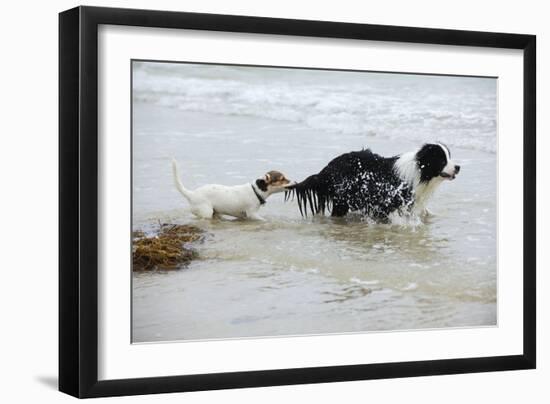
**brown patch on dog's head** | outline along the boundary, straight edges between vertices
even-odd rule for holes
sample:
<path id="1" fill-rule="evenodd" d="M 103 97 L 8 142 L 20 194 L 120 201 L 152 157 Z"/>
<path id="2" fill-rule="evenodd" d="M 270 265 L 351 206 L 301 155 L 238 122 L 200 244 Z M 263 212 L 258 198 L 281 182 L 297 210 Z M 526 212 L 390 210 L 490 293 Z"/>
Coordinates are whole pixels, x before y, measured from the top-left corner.
<path id="1" fill-rule="evenodd" d="M 270 193 L 282 191 L 287 186 L 291 184 L 291 181 L 287 179 L 285 175 L 278 171 L 272 170 L 265 174 L 263 178 L 256 180 L 256 184 L 261 191 Z"/>
<path id="2" fill-rule="evenodd" d="M 285 176 L 284 174 L 278 171 L 269 171 L 269 172 L 265 174 L 265 178 L 266 182 L 268 185 L 277 186 L 281 186 L 288 185 L 290 182 Z"/>

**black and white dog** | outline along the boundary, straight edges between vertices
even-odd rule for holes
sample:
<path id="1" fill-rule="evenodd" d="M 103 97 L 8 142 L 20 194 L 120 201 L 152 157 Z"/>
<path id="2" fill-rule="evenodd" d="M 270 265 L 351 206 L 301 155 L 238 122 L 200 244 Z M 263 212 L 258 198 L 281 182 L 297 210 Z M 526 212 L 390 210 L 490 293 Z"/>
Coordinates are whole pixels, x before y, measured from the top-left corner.
<path id="1" fill-rule="evenodd" d="M 438 186 L 446 179 L 453 180 L 460 170 L 460 166 L 452 162 L 449 148 L 439 142 L 432 144 L 425 144 L 417 150 L 392 157 L 386 158 L 374 153 L 369 149 L 346 153 L 337 157 L 318 173 L 307 178 L 303 181 L 288 187 L 285 199 L 288 199 L 291 194 L 295 194 L 301 214 L 307 216 L 308 208 L 314 214 L 323 213 L 327 210 L 331 211 L 332 216 L 343 216 L 352 211 L 357 211 L 377 221 L 387 222 L 392 214 L 402 215 L 411 213 L 420 214 L 426 213 L 426 203 Z"/>

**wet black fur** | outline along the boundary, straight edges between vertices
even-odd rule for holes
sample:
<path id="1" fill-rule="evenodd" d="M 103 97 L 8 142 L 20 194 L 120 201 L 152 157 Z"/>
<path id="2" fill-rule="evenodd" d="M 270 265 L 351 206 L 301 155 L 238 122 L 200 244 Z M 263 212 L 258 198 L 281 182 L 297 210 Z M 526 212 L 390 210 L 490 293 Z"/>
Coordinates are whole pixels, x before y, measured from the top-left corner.
<path id="1" fill-rule="evenodd" d="M 310 176 L 303 181 L 288 188 L 285 197 L 286 201 L 291 195 L 296 195 L 299 208 L 301 214 L 307 216 L 308 210 L 314 214 L 324 213 L 327 209 L 333 216 L 343 216 L 352 211 L 358 211 L 376 220 L 385 221 L 390 213 L 398 209 L 402 211 L 409 209 L 414 205 L 414 193 L 411 185 L 402 180 L 399 176 L 394 166 L 399 156 L 386 158 L 374 153 L 369 149 L 346 153 L 335 158 L 317 174 Z M 426 182 L 439 175 L 447 163 L 445 153 L 439 145 L 426 144 L 422 147 L 416 155 L 416 163 L 420 173 L 420 180 Z"/>

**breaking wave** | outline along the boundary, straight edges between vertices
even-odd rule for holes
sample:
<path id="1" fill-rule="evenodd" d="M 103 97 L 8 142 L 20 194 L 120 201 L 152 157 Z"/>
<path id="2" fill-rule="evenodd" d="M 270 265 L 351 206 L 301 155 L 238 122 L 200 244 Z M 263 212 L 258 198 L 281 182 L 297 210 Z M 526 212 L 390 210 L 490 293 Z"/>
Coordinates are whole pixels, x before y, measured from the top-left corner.
<path id="1" fill-rule="evenodd" d="M 449 145 L 496 153 L 496 79 L 485 78 L 451 77 L 355 72 L 332 72 L 312 70 L 178 64 L 134 62 L 133 79 L 133 101 L 152 103 L 188 111 L 258 117 L 299 123 L 315 129 L 343 135 L 374 136 L 420 142 L 439 140 Z"/>

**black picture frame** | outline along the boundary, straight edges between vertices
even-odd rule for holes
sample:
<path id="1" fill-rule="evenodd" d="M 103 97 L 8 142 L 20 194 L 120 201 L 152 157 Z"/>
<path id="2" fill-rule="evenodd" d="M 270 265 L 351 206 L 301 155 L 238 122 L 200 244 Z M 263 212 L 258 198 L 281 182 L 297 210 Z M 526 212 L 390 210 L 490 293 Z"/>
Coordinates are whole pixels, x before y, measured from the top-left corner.
<path id="1" fill-rule="evenodd" d="M 466 31 L 256 17 L 108 8 L 78 7 L 59 14 L 59 347 L 59 390 L 80 398 L 283 385 L 495 371 L 536 368 L 536 77 L 536 36 L 530 35 Z M 524 148 L 523 185 L 523 353 L 519 355 L 390 363 L 271 370 L 98 381 L 98 103 L 98 27 L 102 24 L 149 27 L 349 39 L 516 49 L 523 50 L 523 144 Z"/>

